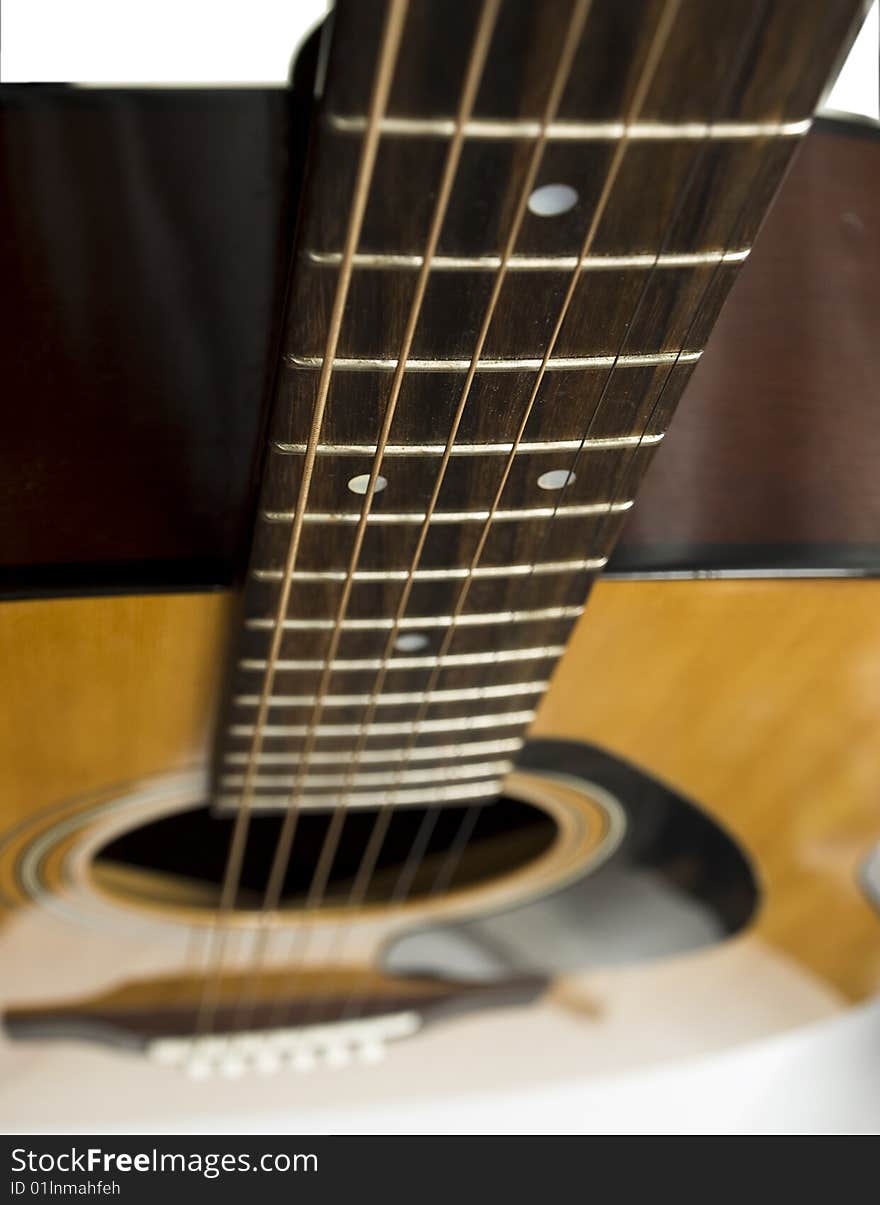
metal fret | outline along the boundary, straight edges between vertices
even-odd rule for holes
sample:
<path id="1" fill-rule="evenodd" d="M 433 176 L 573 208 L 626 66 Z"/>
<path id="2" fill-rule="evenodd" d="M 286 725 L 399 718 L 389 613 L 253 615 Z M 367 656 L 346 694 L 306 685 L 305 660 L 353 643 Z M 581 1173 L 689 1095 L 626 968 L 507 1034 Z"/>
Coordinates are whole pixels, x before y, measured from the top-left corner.
<path id="1" fill-rule="evenodd" d="M 453 745 L 421 746 L 373 750 L 363 750 L 358 757 L 360 761 L 366 763 L 393 763 L 398 756 L 410 761 L 435 761 L 518 752 L 525 742 L 520 737 L 498 740 L 461 741 Z M 298 765 L 302 759 L 302 753 L 274 752 L 262 750 L 255 764 L 262 765 Z M 337 751 L 328 752 L 314 751 L 309 756 L 310 764 L 339 766 L 342 755 Z M 226 764 L 247 765 L 248 754 L 232 751 L 222 758 Z"/>
<path id="2" fill-rule="evenodd" d="M 320 724 L 312 728 L 307 725 L 262 725 L 263 736 L 303 736 L 313 732 L 319 737 L 329 737 L 359 735 L 365 731 L 371 736 L 394 735 L 407 735 L 420 732 L 469 730 L 475 728 L 513 727 L 530 723 L 536 713 L 532 710 L 518 712 L 481 714 L 465 717 L 442 718 L 408 722 L 375 722 L 365 725 L 355 723 L 347 724 Z M 235 736 L 252 736 L 255 730 L 254 725 L 229 725 L 228 731 Z"/>
<path id="3" fill-rule="evenodd" d="M 701 350 L 649 354 L 597 355 L 582 357 L 551 357 L 544 367 L 546 371 L 575 371 L 589 369 L 638 367 L 697 362 L 703 354 Z M 333 361 L 334 371 L 395 371 L 398 364 L 397 358 L 368 357 L 336 357 Z M 472 367 L 469 359 L 410 359 L 406 363 L 406 370 L 412 372 L 466 372 Z M 480 359 L 476 369 L 481 372 L 519 372 L 541 369 L 543 361 L 537 358 L 516 359 Z M 290 367 L 305 369 L 320 369 L 323 364 L 323 357 L 288 354 L 283 358 Z"/>
<path id="4" fill-rule="evenodd" d="M 606 556 L 580 560 L 495 566 L 479 566 L 472 569 L 466 568 L 399 570 L 357 570 L 350 576 L 356 582 L 407 581 L 411 576 L 413 581 L 463 580 L 469 577 L 480 579 L 520 577 L 561 573 L 572 573 L 600 570 L 607 562 Z M 295 570 L 292 575 L 296 581 L 346 581 L 349 575 L 345 570 Z M 253 569 L 250 576 L 260 581 L 281 581 L 283 574 L 282 570 Z"/>
<path id="5" fill-rule="evenodd" d="M 500 780 L 494 779 L 484 783 L 464 784 L 458 787 L 442 787 L 412 790 L 345 793 L 346 805 L 351 808 L 374 806 L 417 806 L 423 804 L 433 805 L 444 802 L 456 803 L 463 800 L 486 799 L 497 796 L 501 786 Z M 273 795 L 260 795 L 255 793 L 250 800 L 251 809 L 258 810 L 262 808 L 289 809 L 292 803 L 291 794 Z M 297 809 L 336 808 L 336 795 L 317 795 L 298 792 L 296 798 Z M 241 803 L 237 795 L 220 795 L 216 801 L 220 807 L 233 807 Z"/>
<path id="6" fill-rule="evenodd" d="M 427 767 L 398 771 L 358 771 L 354 776 L 336 773 L 318 774 L 307 774 L 300 779 L 294 774 L 259 774 L 252 779 L 255 786 L 293 787 L 299 784 L 327 789 L 365 784 L 387 784 L 391 776 L 396 783 L 440 783 L 489 777 L 498 778 L 508 773 L 514 764 L 510 761 L 498 762 L 479 762 L 468 765 L 456 765 L 440 767 Z M 222 786 L 239 787 L 244 784 L 244 774 L 224 774 L 220 780 Z"/>
<path id="7" fill-rule="evenodd" d="M 615 255 L 590 255 L 581 260 L 576 256 L 513 256 L 506 262 L 508 272 L 554 270 L 570 272 L 578 268 L 584 272 L 630 269 L 676 268 L 742 262 L 749 256 L 750 248 L 735 250 L 712 250 L 678 253 Z M 367 269 L 391 269 L 414 270 L 422 267 L 425 258 L 419 254 L 359 253 L 353 257 L 353 267 Z M 497 271 L 501 265 L 501 257 L 497 255 L 477 256 L 435 256 L 430 260 L 431 271 Z M 308 262 L 321 267 L 337 267 L 341 262 L 341 253 L 310 250 L 304 253 Z"/>
<path id="8" fill-rule="evenodd" d="M 433 524 L 453 524 L 473 522 L 484 523 L 490 519 L 497 522 L 548 519 L 556 517 L 579 517 L 622 512 L 632 508 L 633 500 L 622 500 L 580 504 L 490 511 L 486 510 L 462 511 L 434 511 L 429 519 Z M 371 512 L 366 517 L 367 523 L 382 525 L 421 524 L 427 517 L 425 512 Z M 360 523 L 361 512 L 308 512 L 303 516 L 304 522 L 312 524 Z M 292 521 L 295 511 L 262 511 L 261 518 L 266 521 L 275 523 Z"/>
<path id="9" fill-rule="evenodd" d="M 654 122 L 587 122 L 557 121 L 547 124 L 545 137 L 552 141 L 617 141 L 625 137 L 630 141 L 652 141 L 737 140 L 773 137 L 799 137 L 810 129 L 812 118 L 797 121 L 777 122 L 660 123 Z M 544 128 L 539 121 L 473 119 L 464 125 L 465 138 L 484 140 L 537 139 Z M 397 137 L 451 137 L 455 129 L 455 121 L 445 118 L 416 118 L 384 116 L 380 128 L 382 134 Z M 366 118 L 359 115 L 328 114 L 327 121 L 331 128 L 340 133 L 361 133 L 366 127 Z"/>
<path id="10" fill-rule="evenodd" d="M 548 441 L 522 441 L 516 445 L 518 454 L 543 453 L 558 453 L 583 450 L 614 450 L 658 444 L 665 437 L 663 432 L 649 434 Z M 449 453 L 453 456 L 509 455 L 514 448 L 513 442 L 478 443 L 453 443 Z M 417 455 L 441 457 L 446 451 L 446 444 L 413 444 L 391 444 L 383 446 L 383 457 Z M 317 455 L 373 457 L 377 451 L 376 444 L 318 444 Z M 303 454 L 306 449 L 306 444 L 275 441 L 273 445 L 275 451 L 287 454 Z"/>
<path id="11" fill-rule="evenodd" d="M 368 693 L 341 695 L 325 695 L 322 701 L 324 707 L 368 705 L 372 700 L 376 706 L 416 705 L 424 702 L 437 703 L 472 701 L 494 698 L 542 693 L 548 686 L 550 681 L 543 680 L 480 687 L 436 690 L 428 692 L 416 691 L 378 694 L 374 696 Z M 315 695 L 274 695 L 269 697 L 271 707 L 308 707 L 315 703 Z M 259 704 L 260 695 L 236 695 L 233 702 L 238 706 L 255 706 Z"/>
<path id="12" fill-rule="evenodd" d="M 457 626 L 478 626 L 488 624 L 557 620 L 577 617 L 584 611 L 584 606 L 559 606 L 533 610 L 471 613 L 460 614 L 455 619 Z M 448 626 L 455 618 L 451 615 L 437 616 L 403 616 L 399 621 L 391 617 L 373 617 L 366 619 L 347 618 L 340 623 L 344 630 L 389 630 L 396 625 L 401 628 L 440 628 Z M 293 630 L 332 630 L 336 625 L 336 620 L 328 618 L 288 618 L 282 621 L 282 628 Z M 275 619 L 255 617 L 245 620 L 245 626 L 252 629 L 273 630 L 275 626 Z"/>
<path id="13" fill-rule="evenodd" d="M 480 665 L 549 659 L 554 659 L 562 655 L 565 645 L 551 645 L 498 651 L 461 654 L 448 654 L 442 657 L 426 656 L 413 657 L 395 656 L 386 662 L 381 658 L 335 659 L 329 668 L 338 672 L 365 670 L 377 670 L 386 665 L 391 669 L 415 669 L 424 668 Z M 279 659 L 274 663 L 279 671 L 322 670 L 327 663 L 321 659 Z M 244 658 L 239 661 L 239 667 L 246 671 L 264 672 L 267 662 L 263 659 Z"/>

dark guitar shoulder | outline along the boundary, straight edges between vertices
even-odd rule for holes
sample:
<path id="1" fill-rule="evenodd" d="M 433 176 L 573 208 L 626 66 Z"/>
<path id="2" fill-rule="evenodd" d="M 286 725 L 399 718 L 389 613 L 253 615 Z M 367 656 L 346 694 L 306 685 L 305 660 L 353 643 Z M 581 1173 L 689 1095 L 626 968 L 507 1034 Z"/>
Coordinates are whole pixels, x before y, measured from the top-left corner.
<path id="1" fill-rule="evenodd" d="M 265 406 L 287 241 L 290 237 L 316 50 L 314 37 L 304 48 L 293 89 L 104 90 L 8 85 L 0 89 L 0 211 L 5 302 L 0 336 L 6 409 L 0 470 L 0 593 L 3 597 L 225 588 L 241 580 L 253 513 Z M 792 168 L 653 465 L 610 568 L 611 574 L 829 570 L 863 575 L 880 567 L 880 493 L 875 472 L 880 446 L 869 383 L 876 379 L 878 290 L 873 212 L 880 189 L 880 137 L 874 123 L 818 121 Z M 791 305 L 804 292 L 816 305 Z"/>

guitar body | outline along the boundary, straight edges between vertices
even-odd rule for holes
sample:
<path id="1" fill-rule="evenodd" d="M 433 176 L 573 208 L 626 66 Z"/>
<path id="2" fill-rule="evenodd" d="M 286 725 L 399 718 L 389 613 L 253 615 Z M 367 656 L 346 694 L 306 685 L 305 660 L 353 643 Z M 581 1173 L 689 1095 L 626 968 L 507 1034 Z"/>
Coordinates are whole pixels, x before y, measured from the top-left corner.
<path id="1" fill-rule="evenodd" d="M 858 6 L 808 4 L 809 18 L 783 0 L 721 24 L 699 3 L 557 4 L 559 22 L 525 4 L 463 6 L 460 30 L 424 5 L 341 3 L 295 238 L 291 233 L 318 49 L 313 37 L 302 52 L 291 91 L 137 92 L 8 89 L 0 98 L 4 278 L 16 282 L 0 335 L 16 406 L 2 455 L 9 504 L 0 507 L 0 1014 L 0 1124 L 20 1129 L 218 1127 L 283 1111 L 292 1126 L 332 1128 L 340 1112 L 564 1082 L 732 1048 L 837 1015 L 880 991 L 880 501 L 876 412 L 880 145 L 875 128 L 824 120 L 806 138 L 754 248 L 748 247 Z M 591 198 L 556 228 L 525 197 L 539 176 L 545 135 L 552 169 Z M 510 266 L 503 338 L 470 352 L 497 264 Z M 645 123 L 603 244 L 591 245 L 644 100 Z M 720 44 L 699 97 L 679 67 L 715 36 Z M 376 148 L 374 189 L 404 187 L 398 209 L 369 204 L 370 139 Z M 586 279 L 587 301 L 546 341 L 573 262 L 561 317 Z M 645 207 L 640 171 L 665 189 L 663 224 Z M 745 265 L 702 358 L 702 342 L 741 263 Z M 398 79 L 391 70 L 396 43 L 413 50 Z M 427 296 L 436 348 L 416 322 Z M 443 76 L 419 68 L 440 58 L 456 66 Z M 493 522 L 516 538 L 487 544 Z"/>
<path id="2" fill-rule="evenodd" d="M 463 1051 L 473 1090 L 515 1088 L 571 1076 L 614 1072 L 736 1045 L 831 1016 L 880 989 L 880 919 L 867 882 L 868 857 L 877 840 L 878 702 L 874 681 L 880 650 L 880 587 L 867 581 L 606 582 L 598 587 L 541 709 L 522 763 L 533 781 L 566 779 L 615 794 L 625 814 L 655 778 L 672 784 L 747 855 L 757 897 L 736 857 L 710 862 L 705 839 L 671 848 L 655 838 L 646 857 L 660 886 L 608 877 L 615 857 L 591 871 L 589 849 L 574 874 L 583 882 L 547 893 L 535 884 L 511 882 L 472 902 L 364 920 L 349 954 L 358 965 L 421 967 L 430 959 L 439 973 L 455 974 L 482 926 L 495 942 L 549 932 L 564 956 L 546 996 L 525 1008 L 483 1010 L 428 1029 L 415 1041 L 398 1045 L 382 1068 L 324 1069 L 308 1080 L 309 1117 L 369 1100 L 393 1101 L 426 1088 L 439 1096 L 459 1090 Z M 65 914 L 13 882 L 11 854 L 19 829 L 58 829 L 82 803 L 123 798 L 148 783 L 171 800 L 203 762 L 217 686 L 217 651 L 224 641 L 232 600 L 219 593 L 7 603 L 0 630 L 8 696 L 17 702 L 2 735 L 4 821 L 3 886 L 17 901 L 4 909 L 0 959 L 17 973 L 4 977 L 4 1007 L 78 997 L 174 971 L 185 955 L 189 916 L 184 905 L 146 907 L 133 882 L 104 895 L 81 863 L 72 883 L 57 856 L 48 858 L 46 891 L 73 902 Z M 241 1103 L 238 1083 L 181 1081 L 176 1069 L 77 1042 L 13 1043 L 3 1042 L 2 1117 L 20 1127 L 62 1124 L 72 1116 L 87 1072 L 92 1125 L 118 1125 L 121 1095 L 124 1125 L 181 1124 L 195 1114 L 220 1121 Z M 290 1099 L 289 1079 L 246 1086 L 266 1112 Z M 585 742 L 639 768 L 629 778 L 585 750 Z M 88 834 L 104 841 L 121 820 L 112 809 Z M 702 859 L 720 879 L 719 890 L 698 890 Z M 514 1068 L 486 1049 L 525 1051 Z M 170 1087 L 178 1115 L 168 1114 Z"/>

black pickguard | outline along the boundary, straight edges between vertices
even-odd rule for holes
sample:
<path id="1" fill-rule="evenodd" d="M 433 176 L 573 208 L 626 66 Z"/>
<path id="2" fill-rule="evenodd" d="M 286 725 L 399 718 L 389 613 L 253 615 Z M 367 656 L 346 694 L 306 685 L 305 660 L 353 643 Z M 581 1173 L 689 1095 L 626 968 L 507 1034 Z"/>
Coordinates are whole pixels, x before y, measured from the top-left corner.
<path id="1" fill-rule="evenodd" d="M 746 855 L 730 837 L 694 803 L 638 767 L 592 745 L 560 740 L 538 740 L 527 744 L 518 761 L 520 770 L 579 779 L 605 789 L 618 800 L 627 815 L 627 831 L 615 853 L 595 871 L 553 895 L 499 914 L 464 923 L 420 930 L 392 943 L 385 952 L 385 965 L 396 972 L 429 971 L 444 975 L 533 973 L 550 977 L 564 972 L 640 962 L 693 950 L 734 935 L 748 924 L 759 903 L 759 887 Z"/>

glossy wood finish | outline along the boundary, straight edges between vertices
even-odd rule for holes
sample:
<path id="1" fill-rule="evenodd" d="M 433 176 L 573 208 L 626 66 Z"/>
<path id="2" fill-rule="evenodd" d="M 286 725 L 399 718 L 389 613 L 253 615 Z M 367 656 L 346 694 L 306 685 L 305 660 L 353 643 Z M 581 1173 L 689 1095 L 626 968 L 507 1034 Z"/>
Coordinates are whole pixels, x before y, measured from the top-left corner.
<path id="1" fill-rule="evenodd" d="M 754 929 L 772 946 L 855 1000 L 880 990 L 880 921 L 859 884 L 862 863 L 880 836 L 880 692 L 880 583 L 802 582 L 606 583 L 597 588 L 535 723 L 533 733 L 588 738 L 648 768 L 698 799 L 749 850 L 766 894 Z"/>
<path id="2" fill-rule="evenodd" d="M 799 152 L 713 333 L 708 352 L 694 372 L 670 432 L 647 473 L 636 508 L 623 533 L 613 568 L 631 570 L 709 568 L 861 567 L 877 572 L 880 499 L 876 467 L 880 460 L 880 425 L 877 421 L 876 383 L 880 376 L 880 280 L 874 266 L 880 261 L 880 126 L 874 123 L 844 127 L 820 120 Z"/>
<path id="3" fill-rule="evenodd" d="M 9 406 L 3 444 L 0 507 L 0 590 L 4 595 L 228 585 L 243 575 L 252 515 L 263 382 L 267 369 L 265 317 L 274 302 L 272 278 L 285 246 L 276 233 L 288 226 L 290 119 L 282 91 L 86 91 L 5 85 L 1 90 L 3 277 L 11 293 L 0 335 L 8 393 L 34 403 Z M 611 571 L 746 567 L 845 567 L 872 572 L 880 565 L 874 372 L 859 373 L 880 347 L 873 238 L 880 185 L 880 141 L 876 129 L 824 119 L 808 134 L 732 293 L 622 537 Z M 172 243 L 182 279 L 173 294 L 151 280 L 156 254 L 142 260 L 127 249 Z M 135 205 L 127 155 L 148 165 L 152 206 Z M 62 272 L 53 248 L 75 242 L 91 273 Z M 210 367 L 234 345 L 249 369 L 215 379 Z M 193 317 L 186 279 L 200 279 L 214 303 Z M 505 413 L 492 398 L 487 398 L 489 426 L 469 433 L 489 439 Z M 43 185 L 51 171 L 77 180 L 77 188 Z M 239 149 L 246 144 L 255 159 L 252 173 L 240 172 Z M 361 407 L 371 401 L 361 377 L 349 381 Z M 112 315 L 100 299 L 108 291 L 115 298 Z M 809 305 L 791 306 L 792 294 L 809 298 Z M 692 488 L 707 501 L 694 508 Z M 216 219 L 205 226 L 206 205 Z"/>
<path id="4" fill-rule="evenodd" d="M 832 67 L 859 9 L 853 4 L 818 5 L 779 0 L 768 6 L 749 3 L 730 9 L 707 5 L 700 0 L 682 0 L 673 39 L 646 98 L 643 119 L 658 122 L 706 121 L 707 110 L 718 104 L 719 81 L 731 66 L 729 50 L 755 30 L 749 23 L 759 14 L 764 31 L 759 49 L 749 42 L 749 52 L 764 64 L 749 62 L 715 114 L 717 121 L 764 121 L 770 112 L 784 120 L 795 119 L 815 104 L 815 74 Z M 636 79 L 627 69 L 644 61 L 664 0 L 627 0 L 614 4 L 595 0 L 588 17 L 590 23 L 559 105 L 559 120 L 617 121 L 636 90 Z M 572 8 L 570 0 L 547 0 L 538 8 L 527 0 L 511 0 L 502 8 L 493 49 L 474 108 L 475 118 L 535 118 L 543 111 L 548 66 L 557 62 Z M 390 117 L 434 117 L 454 112 L 478 6 L 449 6 L 438 0 L 416 0 L 408 10 L 400 68 L 388 99 Z M 347 61 L 335 82 L 341 113 L 365 114 L 384 7 L 382 0 L 366 0 L 358 4 L 340 3 L 334 15 L 342 38 L 356 40 L 363 53 Z M 444 64 L 444 71 L 425 72 L 423 65 L 432 53 Z"/>
<path id="5" fill-rule="evenodd" d="M 5 828 L 56 802 L 101 788 L 112 781 L 129 781 L 160 770 L 196 764 L 203 758 L 213 721 L 213 709 L 231 607 L 228 596 L 217 594 L 64 600 L 5 604 L 0 610 L 0 662 L 3 666 L 2 725 L 3 756 L 15 770 L 4 783 L 2 813 Z"/>
<path id="6" fill-rule="evenodd" d="M 149 580 L 211 587 L 246 556 L 262 396 L 266 386 L 277 287 L 284 254 L 291 135 L 284 92 L 114 91 L 5 86 L 0 92 L 2 334 L 7 425 L 3 448 L 0 556 L 6 585 L 109 585 Z M 276 141 L 253 137 L 254 128 L 275 130 Z"/>
<path id="7" fill-rule="evenodd" d="M 738 838 L 753 859 L 764 888 L 764 902 L 750 935 L 841 1003 L 864 998 L 880 989 L 880 921 L 857 886 L 858 869 L 880 835 L 876 801 L 880 792 L 878 669 L 880 658 L 880 585 L 868 582 L 602 583 L 598 585 L 534 727 L 534 734 L 592 740 L 660 776 L 687 793 Z M 41 812 L 49 822 L 69 798 L 204 760 L 205 732 L 216 687 L 216 642 L 222 639 L 229 600 L 214 595 L 17 603 L 0 608 L 0 644 L 6 669 L 0 729 L 4 831 Z M 63 968 L 54 994 L 83 993 L 138 973 L 135 949 L 130 964 L 118 959 L 90 980 L 89 963 Z M 691 964 L 691 983 L 709 982 L 736 954 Z M 734 978 L 730 990 L 760 994 L 761 985 Z M 774 1018 L 773 1027 L 796 1023 L 803 1016 L 793 1004 L 791 1015 Z M 72 951 L 87 930 L 64 928 Z M 10 956 L 0 933 L 0 962 Z"/>

